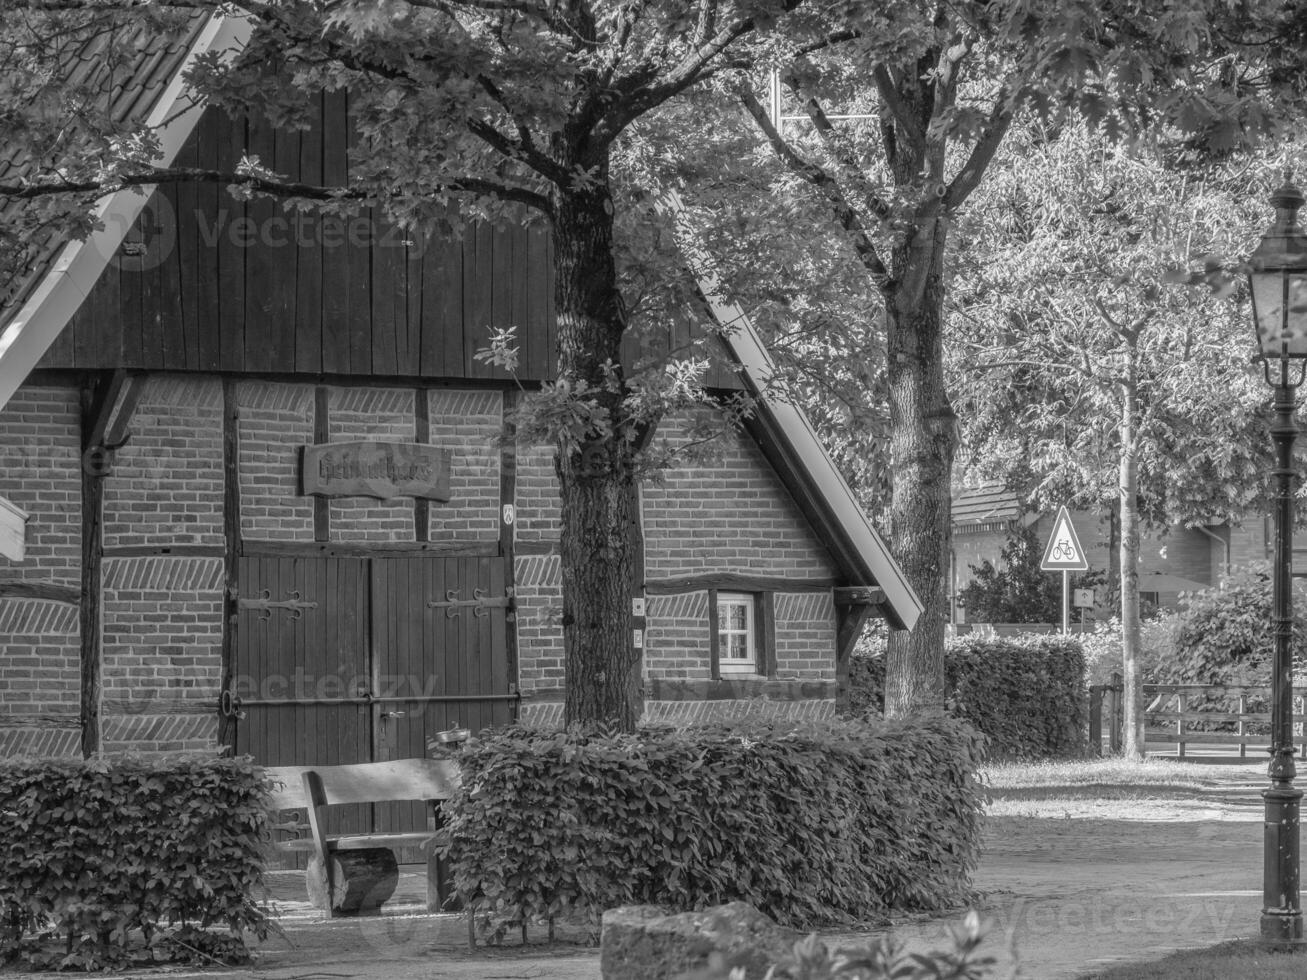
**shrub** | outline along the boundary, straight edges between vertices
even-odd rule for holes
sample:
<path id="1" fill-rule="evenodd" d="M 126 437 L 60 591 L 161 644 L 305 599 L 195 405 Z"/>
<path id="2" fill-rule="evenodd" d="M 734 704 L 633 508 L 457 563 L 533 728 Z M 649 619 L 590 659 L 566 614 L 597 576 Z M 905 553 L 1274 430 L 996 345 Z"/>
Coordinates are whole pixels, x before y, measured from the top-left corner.
<path id="1" fill-rule="evenodd" d="M 1163 612 L 1155 617 L 1143 620 L 1141 624 L 1141 646 L 1138 657 L 1143 680 L 1147 683 L 1162 682 L 1161 677 L 1166 675 L 1174 661 L 1176 636 L 1180 626 L 1180 617 L 1172 612 Z M 1077 638 L 1084 649 L 1086 665 L 1086 683 L 1090 685 L 1102 685 L 1110 683 L 1112 673 L 1123 670 L 1122 625 L 1118 618 L 1097 622 L 1092 632 L 1079 634 Z"/>
<path id="2" fill-rule="evenodd" d="M 262 891 L 263 844 L 266 822 L 264 788 L 249 760 L 177 758 L 73 761 L 38 759 L 0 760 L 0 949 L 32 966 L 103 968 L 168 959 L 235 960 L 246 956 L 245 933 L 266 937 L 267 917 L 252 897 Z"/>
<path id="3" fill-rule="evenodd" d="M 463 789 L 449 804 L 445 843 L 460 898 L 497 936 L 511 925 L 579 913 L 596 923 L 604 908 L 640 902 L 685 911 L 742 899 L 787 925 L 858 921 L 890 907 L 921 909 L 954 906 L 966 898 L 978 854 L 982 793 L 973 776 L 980 746 L 973 730 L 939 714 L 919 720 L 874 723 L 838 721 L 792 727 L 762 720 L 694 729 L 623 734 L 505 730 L 465 748 Z"/>
<path id="4" fill-rule="evenodd" d="M 1187 594 L 1178 617 L 1174 656 L 1156 672 L 1156 681 L 1168 683 L 1229 684 L 1267 684 L 1269 675 L 1267 666 L 1274 644 L 1272 612 L 1273 604 L 1271 572 L 1268 563 L 1257 563 L 1233 570 L 1221 585 Z M 1301 674 L 1307 659 L 1307 635 L 1296 621 L 1292 643 L 1292 651 L 1296 672 Z M 1305 592 L 1300 586 L 1295 589 L 1294 601 L 1296 608 L 1303 608 Z"/>
<path id="5" fill-rule="evenodd" d="M 1084 655 L 1078 640 L 1057 636 L 1035 635 L 989 638 L 967 635 L 949 640 L 945 652 L 945 670 L 950 712 L 974 726 L 988 740 L 988 756 L 994 760 L 1072 757 L 1084 754 L 1086 714 Z M 849 714 L 865 717 L 883 712 L 884 657 L 855 657 L 850 664 Z"/>
<path id="6" fill-rule="evenodd" d="M 1083 650 L 1077 640 L 1058 636 L 1031 635 L 988 639 L 964 636 L 950 642 L 944 669 L 954 712 L 987 736 L 990 758 L 997 760 L 1070 757 L 1084 755 L 1087 712 L 1084 679 L 1085 671 Z"/>

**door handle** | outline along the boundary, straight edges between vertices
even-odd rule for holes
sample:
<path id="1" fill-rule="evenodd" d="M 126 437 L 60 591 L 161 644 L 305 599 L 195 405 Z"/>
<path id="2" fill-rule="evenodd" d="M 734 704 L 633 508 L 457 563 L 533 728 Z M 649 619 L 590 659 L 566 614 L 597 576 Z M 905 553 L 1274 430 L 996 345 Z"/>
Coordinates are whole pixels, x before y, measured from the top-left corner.
<path id="1" fill-rule="evenodd" d="M 380 717 L 383 719 L 387 718 L 402 717 L 407 713 L 403 711 L 388 711 L 386 712 L 382 712 Z"/>

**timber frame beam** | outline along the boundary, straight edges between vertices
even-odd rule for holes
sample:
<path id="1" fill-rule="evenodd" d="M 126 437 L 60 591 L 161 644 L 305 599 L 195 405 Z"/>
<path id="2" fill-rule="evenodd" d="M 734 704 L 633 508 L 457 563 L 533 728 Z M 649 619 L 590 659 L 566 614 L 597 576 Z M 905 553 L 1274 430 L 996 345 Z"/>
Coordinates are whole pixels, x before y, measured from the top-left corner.
<path id="1" fill-rule="evenodd" d="M 883 606 L 886 600 L 885 591 L 877 587 L 842 587 L 834 589 L 834 599 L 837 615 L 836 658 L 836 711 L 841 714 L 847 708 L 850 696 L 849 683 L 850 664 L 853 651 L 868 621 L 876 615 L 884 615 Z"/>
<path id="2" fill-rule="evenodd" d="M 81 586 L 79 598 L 80 670 L 79 724 L 81 729 L 81 749 L 84 757 L 89 757 L 101 750 L 102 647 L 100 625 L 103 548 L 103 516 L 104 478 L 110 472 L 112 450 L 127 440 L 127 428 L 144 385 L 144 379 L 120 369 L 91 380 L 82 387 L 81 465 Z"/>

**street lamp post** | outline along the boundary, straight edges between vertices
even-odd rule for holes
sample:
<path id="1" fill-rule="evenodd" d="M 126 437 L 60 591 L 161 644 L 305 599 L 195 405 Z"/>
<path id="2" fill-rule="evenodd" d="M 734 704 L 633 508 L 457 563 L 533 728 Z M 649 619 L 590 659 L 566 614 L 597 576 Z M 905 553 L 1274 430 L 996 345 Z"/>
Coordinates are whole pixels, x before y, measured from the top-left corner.
<path id="1" fill-rule="evenodd" d="M 1265 808 L 1262 937 L 1276 944 L 1303 940 L 1303 918 L 1299 899 L 1300 803 L 1303 792 L 1293 784 L 1296 775 L 1292 727 L 1293 669 L 1291 649 L 1293 626 L 1292 594 L 1293 446 L 1299 428 L 1295 422 L 1296 392 L 1307 371 L 1307 239 L 1298 223 L 1298 212 L 1304 203 L 1303 193 L 1287 179 L 1269 200 L 1276 211 L 1276 220 L 1263 236 L 1250 261 L 1249 283 L 1261 358 L 1268 383 L 1274 388 L 1274 420 L 1270 429 L 1276 460 L 1274 490 L 1275 545 L 1273 575 L 1274 609 L 1270 786 L 1263 793 Z"/>

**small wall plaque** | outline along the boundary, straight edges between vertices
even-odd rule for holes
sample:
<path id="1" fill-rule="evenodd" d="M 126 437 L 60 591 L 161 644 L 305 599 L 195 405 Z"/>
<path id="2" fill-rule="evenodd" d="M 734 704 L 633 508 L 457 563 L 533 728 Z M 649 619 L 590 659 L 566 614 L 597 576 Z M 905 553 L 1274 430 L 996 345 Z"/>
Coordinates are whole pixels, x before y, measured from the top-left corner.
<path id="1" fill-rule="evenodd" d="M 449 476 L 452 451 L 423 444 L 379 442 L 347 442 L 304 446 L 301 473 L 304 494 L 330 497 L 365 496 L 383 499 L 410 497 L 448 501 L 450 497 Z"/>

